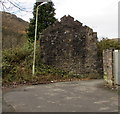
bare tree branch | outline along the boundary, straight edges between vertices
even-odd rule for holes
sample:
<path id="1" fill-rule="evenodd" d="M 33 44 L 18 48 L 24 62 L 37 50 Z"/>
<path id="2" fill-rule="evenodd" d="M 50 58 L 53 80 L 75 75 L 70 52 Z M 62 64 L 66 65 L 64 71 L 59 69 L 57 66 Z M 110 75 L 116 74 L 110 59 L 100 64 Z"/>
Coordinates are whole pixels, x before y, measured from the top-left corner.
<path id="1" fill-rule="evenodd" d="M 9 0 L 6 0 L 15 7 L 22 11 L 23 11 L 25 10 L 14 3 Z"/>
<path id="2" fill-rule="evenodd" d="M 15 8 L 19 10 L 19 11 L 28 12 L 33 12 L 31 11 L 27 11 L 26 8 L 24 8 L 18 4 L 20 4 L 20 2 L 16 0 L 18 2 L 15 2 L 11 0 L 1 0 L 0 3 L 1 7 L 2 5 L 2 10 L 5 11 L 7 10 L 8 11 L 13 8 Z"/>

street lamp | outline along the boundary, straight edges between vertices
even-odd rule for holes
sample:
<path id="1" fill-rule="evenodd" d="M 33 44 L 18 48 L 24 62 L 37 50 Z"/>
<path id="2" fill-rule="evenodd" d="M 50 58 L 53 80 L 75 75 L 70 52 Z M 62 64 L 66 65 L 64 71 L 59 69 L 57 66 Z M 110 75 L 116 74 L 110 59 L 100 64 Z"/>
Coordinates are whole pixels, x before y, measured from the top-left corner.
<path id="1" fill-rule="evenodd" d="M 36 49 L 36 41 L 37 35 L 37 31 L 38 17 L 38 11 L 39 7 L 51 1 L 49 0 L 36 0 L 36 2 L 42 3 L 38 5 L 36 9 L 36 19 L 35 30 L 35 34 L 34 45 L 34 49 L 33 62 L 32 73 L 34 76 L 35 72 L 35 63 Z"/>

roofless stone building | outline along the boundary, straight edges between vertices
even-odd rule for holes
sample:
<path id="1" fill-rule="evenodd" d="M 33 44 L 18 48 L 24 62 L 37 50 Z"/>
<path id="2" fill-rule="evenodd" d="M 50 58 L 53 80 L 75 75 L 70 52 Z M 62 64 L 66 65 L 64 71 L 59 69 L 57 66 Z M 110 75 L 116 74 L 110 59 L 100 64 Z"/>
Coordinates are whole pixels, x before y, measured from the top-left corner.
<path id="1" fill-rule="evenodd" d="M 66 16 L 62 17 L 60 22 L 58 21 L 51 26 L 50 26 L 45 30 L 43 31 L 40 42 L 41 50 L 40 48 L 41 54 L 41 58 L 42 62 L 48 65 L 50 65 L 58 68 L 63 69 L 66 71 L 68 71 L 75 74 L 87 74 L 93 76 L 99 74 L 99 65 L 97 51 L 97 33 L 87 26 L 83 26 L 82 23 L 76 20 L 75 22 L 74 19 L 74 18 L 68 15 L 69 16 Z"/>

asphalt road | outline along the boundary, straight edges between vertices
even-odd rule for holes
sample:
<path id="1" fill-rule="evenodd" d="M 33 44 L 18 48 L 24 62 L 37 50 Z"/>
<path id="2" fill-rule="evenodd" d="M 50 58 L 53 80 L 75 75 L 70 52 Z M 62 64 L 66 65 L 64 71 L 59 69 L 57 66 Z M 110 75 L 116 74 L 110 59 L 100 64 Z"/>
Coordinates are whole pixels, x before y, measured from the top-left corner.
<path id="1" fill-rule="evenodd" d="M 65 82 L 53 83 L 44 85 L 28 86 L 21 87 L 10 90 L 10 91 L 3 94 L 3 101 L 5 102 L 3 106 L 3 112 L 15 111 L 18 112 L 118 112 L 118 95 L 116 91 L 113 91 L 104 87 L 103 84 L 104 84 L 103 80 L 91 80 L 87 81 L 83 81 Z"/>

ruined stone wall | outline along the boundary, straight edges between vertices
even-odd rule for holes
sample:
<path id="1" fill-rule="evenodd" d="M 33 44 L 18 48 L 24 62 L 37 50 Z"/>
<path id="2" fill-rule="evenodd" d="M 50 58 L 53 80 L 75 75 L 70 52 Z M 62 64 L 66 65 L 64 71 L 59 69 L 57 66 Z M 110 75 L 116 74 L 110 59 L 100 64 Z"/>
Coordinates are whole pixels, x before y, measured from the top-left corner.
<path id="1" fill-rule="evenodd" d="M 97 44 L 96 46 L 97 40 L 97 33 L 95 32 L 90 28 L 86 26 L 84 26 L 78 21 L 74 21 L 74 18 L 70 16 L 64 16 L 61 20 L 60 22 L 57 22 L 47 28 L 42 34 L 40 42 L 41 50 L 40 48 L 41 54 L 41 58 L 42 62 L 48 65 L 51 65 L 61 69 L 63 69 L 70 72 L 71 73 L 80 74 L 84 74 L 95 75 L 99 74 L 99 70 L 98 66 L 99 66 L 98 62 L 97 49 Z"/>

